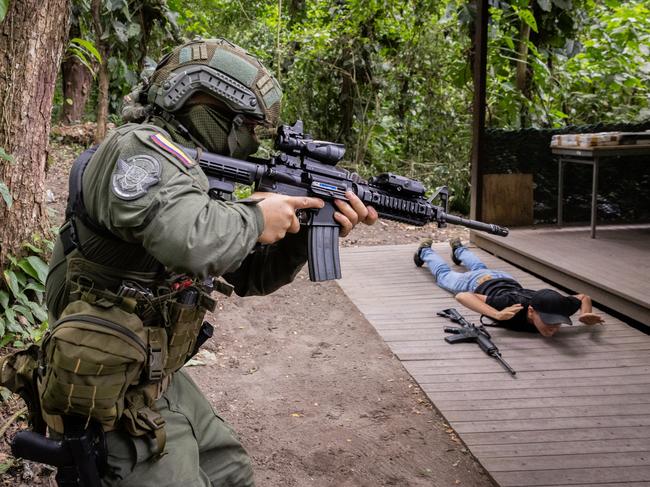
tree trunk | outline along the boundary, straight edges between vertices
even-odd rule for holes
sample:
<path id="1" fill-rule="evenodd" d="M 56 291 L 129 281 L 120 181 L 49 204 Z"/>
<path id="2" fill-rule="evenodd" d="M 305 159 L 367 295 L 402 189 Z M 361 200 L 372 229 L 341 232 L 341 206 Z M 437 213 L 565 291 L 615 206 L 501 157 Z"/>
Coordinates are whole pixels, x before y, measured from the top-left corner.
<path id="1" fill-rule="evenodd" d="M 530 38 L 531 28 L 526 22 L 521 21 L 517 50 L 516 75 L 516 87 L 527 99 L 531 99 L 530 84 L 530 70 L 528 60 L 528 43 Z M 529 124 L 529 112 L 528 107 L 522 104 L 519 115 L 521 128 L 526 128 Z"/>
<path id="2" fill-rule="evenodd" d="M 517 47 L 516 79 L 516 87 L 523 93 L 525 93 L 528 79 L 528 45 L 531 29 L 529 25 L 522 21 L 519 34 L 519 39 Z"/>
<path id="3" fill-rule="evenodd" d="M 86 103 L 89 95 L 93 80 L 92 75 L 88 68 L 74 56 L 68 56 L 64 60 L 61 66 L 62 74 L 63 108 L 61 113 L 60 120 L 63 124 L 70 124 L 80 120 L 84 117 Z M 78 24 L 70 28 L 70 38 L 80 37 L 81 33 Z"/>
<path id="4" fill-rule="evenodd" d="M 92 75 L 86 66 L 81 63 L 76 57 L 71 57 L 62 64 L 62 82 L 63 96 L 64 100 L 60 120 L 64 124 L 69 124 L 80 121 L 83 118 L 87 101 L 93 81 Z"/>
<path id="5" fill-rule="evenodd" d="M 13 156 L 15 162 L 0 161 L 0 180 L 6 184 L 13 198 L 13 205 L 9 208 L 0 201 L 0 268 L 5 261 L 7 254 L 19 255 L 21 251 L 21 244 L 36 234 L 48 234 L 49 226 L 44 199 L 46 167 L 49 145 L 50 120 L 56 79 L 68 30 L 69 14 L 69 0 L 16 0 L 11 2 L 6 18 L 0 24 L 0 147 Z"/>
<path id="6" fill-rule="evenodd" d="M 110 49 L 98 46 L 102 58 L 102 62 L 99 67 L 98 80 L 98 95 L 96 117 L 96 129 L 94 139 L 95 143 L 100 143 L 106 135 L 107 127 L 109 96 L 109 75 L 107 63 L 107 57 Z"/>
<path id="7" fill-rule="evenodd" d="M 103 30 L 101 17 L 102 13 L 102 0 L 93 0 L 91 9 L 92 11 L 93 24 L 97 41 L 96 45 L 101 57 L 98 76 L 98 95 L 96 117 L 95 143 L 101 142 L 106 134 L 106 128 L 108 115 L 109 93 L 109 83 L 108 60 L 110 56 L 111 50 L 106 40 L 102 40 Z"/>

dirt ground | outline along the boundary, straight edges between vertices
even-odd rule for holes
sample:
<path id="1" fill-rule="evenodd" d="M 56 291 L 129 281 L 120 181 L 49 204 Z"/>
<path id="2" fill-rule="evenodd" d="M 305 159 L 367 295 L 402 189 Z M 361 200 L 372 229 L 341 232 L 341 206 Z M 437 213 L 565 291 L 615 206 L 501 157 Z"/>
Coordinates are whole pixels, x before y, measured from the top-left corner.
<path id="1" fill-rule="evenodd" d="M 490 486 L 494 484 L 374 330 L 335 282 L 311 283 L 304 269 L 293 283 L 266 297 L 219 298 L 218 312 L 209 318 L 215 326 L 215 334 L 190 371 L 218 413 L 234 427 L 252 458 L 258 487 L 435 486 Z M 379 222 L 372 227 L 360 226 L 340 245 L 349 246 L 413 243 L 414 249 L 422 238 L 432 236 L 441 242 L 456 234 L 467 239 L 466 230 L 452 227 L 440 232 L 431 226 L 418 228 L 391 222 Z M 53 193 L 52 209 L 62 215 L 67 183 L 67 160 L 72 149 L 55 144 L 48 186 Z M 4 485 L 36 485 L 50 482 L 41 478 L 40 466 L 19 464 L 0 477 Z M 13 427 L 3 437 L 4 442 L 17 430 Z M 7 450 L 4 444 L 0 455 L 6 455 Z M 5 419 L 13 411 L 5 409 Z"/>

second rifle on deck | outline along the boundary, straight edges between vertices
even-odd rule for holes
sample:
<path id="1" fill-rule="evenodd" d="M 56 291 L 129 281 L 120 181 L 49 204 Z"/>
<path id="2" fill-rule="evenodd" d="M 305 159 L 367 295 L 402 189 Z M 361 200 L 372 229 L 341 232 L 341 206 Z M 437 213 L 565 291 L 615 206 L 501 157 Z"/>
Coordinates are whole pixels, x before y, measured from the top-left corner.
<path id="1" fill-rule="evenodd" d="M 449 308 L 437 313 L 438 316 L 444 317 L 460 325 L 460 327 L 444 327 L 445 333 L 452 333 L 455 335 L 445 337 L 445 341 L 450 344 L 466 342 L 476 342 L 483 351 L 488 355 L 496 359 L 512 376 L 516 376 L 516 371 L 503 359 L 496 345 L 492 342 L 491 337 L 483 325 L 477 326 L 467 320 L 454 308 Z"/>

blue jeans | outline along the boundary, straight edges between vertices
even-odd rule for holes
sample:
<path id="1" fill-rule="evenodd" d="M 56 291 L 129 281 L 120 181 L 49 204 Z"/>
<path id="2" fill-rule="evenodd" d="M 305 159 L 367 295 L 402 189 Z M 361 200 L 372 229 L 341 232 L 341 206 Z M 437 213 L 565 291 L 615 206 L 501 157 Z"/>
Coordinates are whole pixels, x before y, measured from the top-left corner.
<path id="1" fill-rule="evenodd" d="M 504 272 L 488 269 L 475 254 L 465 247 L 459 247 L 456 251 L 455 255 L 468 270 L 467 272 L 460 272 L 452 271 L 446 262 L 430 248 L 426 248 L 421 251 L 420 255 L 435 278 L 438 286 L 454 294 L 461 292 L 473 292 L 479 284 L 480 279 L 488 275 L 494 278 L 507 278 L 514 279 L 512 276 Z"/>

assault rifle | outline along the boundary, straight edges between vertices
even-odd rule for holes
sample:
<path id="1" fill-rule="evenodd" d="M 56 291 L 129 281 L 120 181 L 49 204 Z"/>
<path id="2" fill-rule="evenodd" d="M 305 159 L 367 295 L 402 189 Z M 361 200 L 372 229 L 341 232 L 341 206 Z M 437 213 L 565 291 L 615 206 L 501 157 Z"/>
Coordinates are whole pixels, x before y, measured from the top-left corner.
<path id="1" fill-rule="evenodd" d="M 472 323 L 468 322 L 455 308 L 450 308 L 437 313 L 437 315 L 450 319 L 452 321 L 461 325 L 460 327 L 444 327 L 445 333 L 452 333 L 456 336 L 446 336 L 445 341 L 450 344 L 466 342 L 476 342 L 483 351 L 490 356 L 496 359 L 512 376 L 516 376 L 516 371 L 503 359 L 496 345 L 491 341 L 491 337 L 483 325 L 478 327 Z"/>
<path id="2" fill-rule="evenodd" d="M 245 161 L 184 147 L 186 154 L 198 161 L 209 181 L 211 196 L 220 199 L 231 199 L 236 184 L 253 185 L 256 191 L 274 192 L 292 196 L 309 196 L 322 198 L 325 202 L 323 209 L 302 211 L 298 214 L 301 224 L 308 225 L 308 262 L 310 279 L 315 282 L 341 278 L 338 248 L 339 226 L 333 218 L 335 210 L 334 199 L 347 200 L 344 193 L 349 190 L 355 193 L 365 205 L 373 205 L 380 217 L 419 226 L 435 221 L 440 229 L 450 223 L 506 237 L 509 229 L 448 214 L 448 189 L 442 186 L 429 200 L 424 197 L 425 189 L 421 182 L 391 173 L 383 173 L 364 181 L 358 175 L 336 166 L 346 152 L 343 144 L 314 140 L 309 134 L 304 134 L 302 121 L 298 120 L 294 126 L 283 125 L 278 130 L 274 148 L 280 153 L 268 159 L 251 158 Z M 435 206 L 432 201 L 440 197 L 441 206 Z"/>

